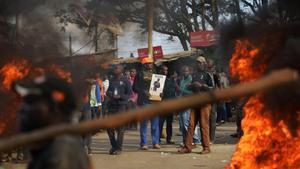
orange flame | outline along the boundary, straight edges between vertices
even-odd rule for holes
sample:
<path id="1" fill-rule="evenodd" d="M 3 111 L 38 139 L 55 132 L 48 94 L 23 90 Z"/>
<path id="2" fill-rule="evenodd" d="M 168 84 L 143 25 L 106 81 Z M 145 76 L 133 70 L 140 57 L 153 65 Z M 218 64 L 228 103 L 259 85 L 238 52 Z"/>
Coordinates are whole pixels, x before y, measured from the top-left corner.
<path id="1" fill-rule="evenodd" d="M 30 70 L 30 67 L 27 61 L 23 59 L 19 59 L 21 60 L 15 60 L 5 65 L 1 68 L 0 73 L 3 78 L 3 82 L 2 82 L 4 90 L 10 90 L 11 86 L 11 85 L 14 81 L 22 79 L 26 76 L 27 76 Z"/>
<path id="2" fill-rule="evenodd" d="M 267 110 L 258 95 L 249 99 L 243 110 L 245 116 L 242 122 L 242 126 L 244 133 L 237 146 L 236 152 L 233 155 L 231 163 L 225 168 L 230 169 L 282 169 L 286 168 L 293 169 L 300 169 L 300 131 L 298 128 L 298 137 L 293 137 L 284 121 L 279 121 L 278 123 L 274 124 L 271 119 L 272 113 Z M 250 81 L 260 78 L 263 74 L 266 68 L 266 64 L 255 65 L 255 59 L 259 57 L 259 49 L 250 43 L 248 40 L 236 41 L 236 47 L 230 62 L 230 72 L 232 76 L 238 78 L 241 82 Z M 300 123 L 300 114 L 298 117 Z"/>
<path id="3" fill-rule="evenodd" d="M 47 72 L 51 72 L 64 79 L 71 83 L 71 73 L 64 70 L 57 65 L 53 64 L 49 68 L 33 67 L 27 60 L 18 58 L 20 59 L 15 59 L 4 65 L 0 70 L 0 77 L 1 89 L 0 94 L 3 93 L 7 94 L 7 93 L 11 92 L 11 87 L 13 82 L 19 80 L 26 78 L 34 78 L 41 75 L 45 74 Z M 19 100 L 12 95 L 9 95 L 9 97 L 2 98 L 0 105 L 1 105 L 0 118 L 0 135 L 9 133 L 14 132 L 15 128 L 16 118 L 17 107 L 19 107 Z M 58 95 L 54 95 L 59 99 L 63 99 L 63 97 Z M 7 104 L 11 104 L 8 107 Z"/>
<path id="4" fill-rule="evenodd" d="M 59 77 L 66 80 L 67 82 L 72 83 L 71 77 L 71 73 L 64 70 L 60 67 L 61 66 L 55 65 L 54 64 L 50 66 L 49 69 L 51 71 L 58 75 Z"/>

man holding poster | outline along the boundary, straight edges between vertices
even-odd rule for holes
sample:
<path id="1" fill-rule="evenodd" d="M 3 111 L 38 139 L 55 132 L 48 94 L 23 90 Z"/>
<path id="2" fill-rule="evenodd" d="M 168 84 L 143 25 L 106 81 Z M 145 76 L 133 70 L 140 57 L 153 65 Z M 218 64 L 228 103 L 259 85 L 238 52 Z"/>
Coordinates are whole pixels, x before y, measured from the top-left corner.
<path id="1" fill-rule="evenodd" d="M 153 58 L 147 57 L 142 59 L 141 63 L 143 64 L 143 69 L 139 72 L 137 74 L 135 80 L 133 84 L 133 91 L 137 93 L 138 95 L 137 104 L 139 107 L 143 107 L 148 105 L 152 103 L 154 99 L 160 100 L 160 95 L 159 91 L 163 89 L 163 79 L 161 79 L 157 82 L 156 82 L 155 89 L 157 91 L 154 91 L 154 82 L 158 79 L 154 80 L 153 81 L 153 76 L 158 77 L 154 75 Z M 159 117 L 154 117 L 156 118 L 151 119 L 151 126 L 152 144 L 154 149 L 160 149 L 159 140 Z M 148 121 L 144 121 L 140 123 L 140 146 L 141 150 L 148 150 L 147 139 L 147 125 Z M 158 86 L 158 82 L 159 84 L 160 82 L 159 87 Z"/>

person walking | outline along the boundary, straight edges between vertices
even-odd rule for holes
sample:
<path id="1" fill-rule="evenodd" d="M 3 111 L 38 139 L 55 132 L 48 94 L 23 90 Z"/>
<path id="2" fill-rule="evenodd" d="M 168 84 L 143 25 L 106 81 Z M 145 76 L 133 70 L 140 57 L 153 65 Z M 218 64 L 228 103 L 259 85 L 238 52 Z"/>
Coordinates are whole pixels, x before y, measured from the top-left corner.
<path id="1" fill-rule="evenodd" d="M 138 94 L 137 105 L 140 107 L 144 107 L 151 104 L 153 102 L 149 100 L 150 94 L 149 92 L 152 76 L 155 73 L 154 68 L 153 62 L 154 62 L 153 58 L 149 57 L 146 57 L 141 60 L 143 67 L 141 71 L 137 73 L 133 86 L 133 91 L 137 93 Z M 161 148 L 159 144 L 159 117 L 155 117 L 150 120 L 151 124 L 152 145 L 154 149 L 159 149 Z M 143 150 L 148 150 L 147 139 L 147 127 L 148 121 L 144 121 L 140 122 L 140 149 Z"/>
<path id="2" fill-rule="evenodd" d="M 132 92 L 130 83 L 127 78 L 122 76 L 123 68 L 121 65 L 116 65 L 113 72 L 114 72 L 114 76 L 111 81 L 107 93 L 108 98 L 109 96 L 108 109 L 108 115 L 113 115 L 119 112 L 124 112 L 128 103 L 129 98 Z M 115 128 L 107 129 L 108 136 L 112 147 L 109 152 L 110 155 L 118 155 L 121 153 L 122 149 L 123 140 L 124 134 L 124 127 L 118 127 L 120 128 Z"/>

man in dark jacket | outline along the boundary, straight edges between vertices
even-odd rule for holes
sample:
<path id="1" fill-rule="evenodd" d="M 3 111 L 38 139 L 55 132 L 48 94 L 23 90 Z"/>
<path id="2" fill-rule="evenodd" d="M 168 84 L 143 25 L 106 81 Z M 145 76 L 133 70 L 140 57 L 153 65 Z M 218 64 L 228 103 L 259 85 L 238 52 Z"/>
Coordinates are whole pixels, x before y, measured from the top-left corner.
<path id="1" fill-rule="evenodd" d="M 23 100 L 23 105 L 18 115 L 19 124 L 21 132 L 29 132 L 50 126 L 66 123 L 70 123 L 72 118 L 73 112 L 76 107 L 75 100 L 73 96 L 69 85 L 61 79 L 43 76 L 35 79 L 33 81 L 15 84 L 14 89 L 21 97 Z M 31 159 L 28 165 L 27 169 L 90 169 L 91 167 L 88 157 L 80 141 L 82 139 L 78 136 L 66 134 L 42 142 L 36 143 L 28 147 L 30 151 Z"/>
<path id="2" fill-rule="evenodd" d="M 111 79 L 109 89 L 108 87 L 107 96 L 109 97 L 108 106 L 108 114 L 111 115 L 115 114 L 118 112 L 122 112 L 126 110 L 126 107 L 128 103 L 128 101 L 132 93 L 130 81 L 127 78 L 122 76 L 123 68 L 121 65 L 117 65 L 114 69 L 114 77 Z M 109 152 L 109 154 L 113 155 L 117 155 L 121 153 L 122 149 L 123 140 L 124 134 L 124 127 L 119 127 L 121 128 L 113 129 L 109 129 L 107 130 L 110 141 L 112 147 Z M 117 137 L 114 137 L 116 133 Z"/>
<path id="3" fill-rule="evenodd" d="M 201 153 L 201 154 L 205 154 L 210 153 L 210 146 L 209 125 L 209 118 L 211 110 L 211 106 L 209 103 L 208 105 L 202 106 L 199 109 L 195 109 L 191 112 L 190 117 L 190 121 L 188 129 L 188 131 L 184 147 L 178 150 L 181 153 L 190 153 L 192 149 L 192 140 L 195 128 L 196 123 L 198 122 L 200 123 L 201 135 L 201 140 L 203 149 Z M 194 73 L 193 79 L 192 83 L 190 87 L 194 93 L 200 93 L 209 91 L 212 87 L 213 86 L 211 77 L 205 69 L 206 63 L 206 59 L 203 57 L 198 57 L 197 59 L 198 67 L 198 71 Z"/>
<path id="4" fill-rule="evenodd" d="M 153 58 L 143 58 L 142 62 L 143 66 L 143 70 L 137 74 L 133 85 L 133 91 L 137 93 L 138 94 L 137 105 L 141 107 L 151 104 L 151 102 L 149 99 L 150 95 L 149 92 L 152 76 L 154 72 L 153 62 Z M 156 149 L 160 149 L 159 140 L 159 117 L 154 117 L 156 118 L 151 119 L 151 128 L 152 140 L 153 148 Z M 141 141 L 140 142 L 140 146 L 141 150 L 148 150 L 147 141 L 147 121 L 144 121 L 140 123 L 140 137 Z"/>
<path id="5" fill-rule="evenodd" d="M 161 138 L 164 124 L 165 120 L 166 122 L 166 134 L 167 132 L 166 143 L 169 144 L 173 144 L 175 143 L 171 140 L 172 136 L 172 128 L 173 118 L 173 114 L 169 114 L 171 115 L 161 116 L 160 119 L 160 126 L 159 124 L 160 130 L 160 136 Z M 163 100 L 166 100 L 175 98 L 176 94 L 176 84 L 175 80 L 171 77 L 167 77 L 165 83 L 163 92 L 162 97 Z M 168 67 L 166 66 L 162 66 L 161 69 L 161 74 L 167 76 L 168 74 Z"/>

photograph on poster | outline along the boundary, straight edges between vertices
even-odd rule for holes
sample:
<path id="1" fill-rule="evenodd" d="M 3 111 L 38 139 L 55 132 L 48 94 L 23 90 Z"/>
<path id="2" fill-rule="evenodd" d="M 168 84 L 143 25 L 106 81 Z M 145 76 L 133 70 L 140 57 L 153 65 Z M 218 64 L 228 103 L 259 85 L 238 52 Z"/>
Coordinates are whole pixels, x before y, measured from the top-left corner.
<path id="1" fill-rule="evenodd" d="M 149 91 L 150 95 L 150 100 L 155 100 L 160 101 L 161 99 L 160 95 L 163 91 L 166 78 L 166 76 L 164 75 L 154 74 L 153 73 L 152 78 Z"/>

